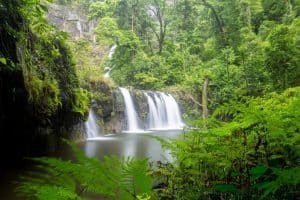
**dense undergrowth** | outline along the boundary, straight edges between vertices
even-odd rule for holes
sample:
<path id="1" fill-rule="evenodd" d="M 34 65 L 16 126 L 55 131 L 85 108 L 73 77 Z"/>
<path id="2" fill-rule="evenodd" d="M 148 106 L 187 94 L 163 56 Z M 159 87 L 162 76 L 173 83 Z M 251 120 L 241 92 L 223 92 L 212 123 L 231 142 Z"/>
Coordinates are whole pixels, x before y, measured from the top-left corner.
<path id="1" fill-rule="evenodd" d="M 110 199 L 293 199 L 299 198 L 300 114 L 300 68 L 299 64 L 300 2 L 296 0 L 283 1 L 273 0 L 200 0 L 180 0 L 172 2 L 165 0 L 111 0 L 99 1 L 79 0 L 74 3 L 82 6 L 89 13 L 89 17 L 99 21 L 96 31 L 99 44 L 110 46 L 117 43 L 117 49 L 111 61 L 106 60 L 101 66 L 113 66 L 111 75 L 118 85 L 130 85 L 140 89 L 166 89 L 183 90 L 193 95 L 195 101 L 203 108 L 200 100 L 204 80 L 209 81 L 208 90 L 208 107 L 211 114 L 207 118 L 198 120 L 192 124 L 195 129 L 188 131 L 181 140 L 159 141 L 173 153 L 174 162 L 161 164 L 151 170 L 147 168 L 147 160 L 119 160 L 111 157 L 101 161 L 84 157 L 78 150 L 74 150 L 78 160 L 73 162 L 49 158 L 36 159 L 42 166 L 42 173 L 27 177 L 20 185 L 19 192 L 31 199 L 86 199 L 100 196 Z M 69 43 L 76 56 L 77 66 L 83 68 L 86 64 L 90 69 L 80 71 L 78 80 L 71 52 L 66 43 L 66 35 L 48 24 L 44 16 L 46 1 L 31 0 L 27 1 L 16 0 L 12 1 L 0 1 L 0 32 L 1 36 L 0 67 L 0 104 L 3 111 L 6 105 L 16 109 L 12 116 L 9 109 L 2 113 L 2 119 L 15 117 L 18 109 L 30 110 L 37 119 L 41 118 L 44 123 L 51 124 L 67 111 L 85 117 L 89 107 L 89 92 L 81 89 L 80 85 L 87 89 L 94 84 L 97 88 L 111 81 L 99 79 L 97 68 L 93 62 L 86 58 L 93 47 L 86 40 L 80 40 Z M 109 101 L 108 96 L 103 93 L 95 93 L 93 97 L 104 105 Z M 151 189 L 150 177 L 155 181 L 155 187 Z M 61 0 L 60 3 L 69 4 L 74 2 Z M 100 112 L 104 115 L 103 108 Z"/>
<path id="2" fill-rule="evenodd" d="M 299 161 L 300 157 L 300 140 L 299 136 L 300 126 L 300 112 L 298 108 L 300 104 L 300 88 L 291 88 L 280 94 L 273 93 L 261 98 L 251 98 L 239 103 L 233 102 L 218 108 L 210 119 L 196 121 L 194 125 L 199 128 L 185 134 L 182 140 L 162 141 L 166 148 L 171 150 L 176 162 L 162 166 L 155 172 L 166 185 L 158 191 L 162 199 L 257 199 L 296 199 L 299 195 L 300 179 L 295 175 L 300 173 Z M 223 121 L 225 117 L 227 122 Z"/>

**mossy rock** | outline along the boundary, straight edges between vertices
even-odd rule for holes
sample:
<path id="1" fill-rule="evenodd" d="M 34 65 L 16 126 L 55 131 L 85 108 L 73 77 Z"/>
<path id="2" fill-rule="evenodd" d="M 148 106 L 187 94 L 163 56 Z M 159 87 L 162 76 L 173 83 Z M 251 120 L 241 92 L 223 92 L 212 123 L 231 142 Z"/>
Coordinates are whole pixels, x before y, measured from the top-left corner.
<path id="1" fill-rule="evenodd" d="M 188 91 L 180 90 L 172 90 L 167 92 L 168 93 L 170 93 L 175 99 L 177 101 L 181 111 L 182 115 L 182 116 L 185 121 L 198 119 L 201 118 L 202 114 L 202 109 L 199 104 L 201 104 L 200 100 L 201 94 L 198 96 L 193 95 L 193 94 Z M 197 100 L 197 104 L 196 102 Z"/>
<path id="2" fill-rule="evenodd" d="M 92 93 L 92 98 L 95 102 L 96 103 L 95 108 L 96 108 L 96 112 L 99 116 L 99 117 L 104 119 L 104 121 L 109 121 L 109 120 L 114 109 L 114 96 L 113 91 L 111 85 L 107 81 L 103 79 L 98 79 L 100 80 L 94 80 L 90 82 L 90 89 Z"/>
<path id="3" fill-rule="evenodd" d="M 139 117 L 142 121 L 145 121 L 147 117 L 149 110 L 149 108 L 146 96 L 145 96 L 143 91 L 141 90 L 135 90 L 131 89 L 131 94 L 133 98 L 135 105 L 136 105 L 137 113 Z"/>

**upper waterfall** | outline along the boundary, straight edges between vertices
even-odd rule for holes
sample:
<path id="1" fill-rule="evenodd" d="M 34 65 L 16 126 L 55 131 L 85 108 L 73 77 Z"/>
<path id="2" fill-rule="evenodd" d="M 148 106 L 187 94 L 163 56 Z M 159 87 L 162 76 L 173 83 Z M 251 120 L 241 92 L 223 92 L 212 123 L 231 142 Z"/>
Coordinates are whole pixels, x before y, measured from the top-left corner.
<path id="1" fill-rule="evenodd" d="M 115 43 L 111 48 L 109 52 L 109 56 L 108 54 L 109 59 L 112 59 L 113 54 L 114 54 L 117 47 L 117 46 Z"/>
<path id="2" fill-rule="evenodd" d="M 113 55 L 114 54 L 117 47 L 117 46 L 115 43 L 110 49 L 108 56 L 109 60 L 111 60 Z M 110 72 L 112 69 L 112 67 L 110 66 L 106 67 L 105 66 L 104 72 L 105 70 L 104 76 L 105 78 L 109 78 L 110 76 Z"/>
<path id="3" fill-rule="evenodd" d="M 79 32 L 79 37 L 83 36 L 82 35 L 82 29 L 81 22 L 78 20 L 76 23 L 76 27 Z"/>

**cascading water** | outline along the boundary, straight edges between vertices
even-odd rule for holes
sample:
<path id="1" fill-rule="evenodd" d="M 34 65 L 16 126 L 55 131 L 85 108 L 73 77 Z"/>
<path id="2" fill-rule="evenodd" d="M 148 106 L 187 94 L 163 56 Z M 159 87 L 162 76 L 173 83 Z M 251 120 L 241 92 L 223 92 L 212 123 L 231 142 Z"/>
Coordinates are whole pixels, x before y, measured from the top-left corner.
<path id="1" fill-rule="evenodd" d="M 161 92 L 145 91 L 144 94 L 147 99 L 148 106 L 149 110 L 148 115 L 148 121 L 142 125 L 137 113 L 134 102 L 130 93 L 128 89 L 124 88 L 119 88 L 124 99 L 127 127 L 124 132 L 134 132 L 139 133 L 146 132 L 150 132 L 154 130 L 163 130 L 178 129 L 182 129 L 185 125 L 182 120 L 180 110 L 178 105 L 176 101 L 172 95 Z M 106 138 L 105 136 L 101 135 L 100 130 L 96 122 L 96 116 L 92 108 L 89 113 L 88 119 L 85 124 L 87 139 L 90 140 L 102 140 Z M 143 130 L 139 127 L 144 126 L 147 130 Z"/>
<path id="2" fill-rule="evenodd" d="M 115 45 L 112 46 L 110 50 L 108 55 L 109 59 L 110 60 L 111 60 L 114 53 L 117 47 L 116 43 Z M 110 72 L 112 69 L 112 68 L 110 65 L 109 67 L 105 67 L 104 71 L 105 71 L 104 77 L 107 78 L 111 77 L 110 76 Z"/>
<path id="3" fill-rule="evenodd" d="M 108 54 L 109 59 L 112 59 L 112 57 L 117 47 L 117 46 L 115 43 L 111 48 L 109 52 L 109 56 Z"/>
<path id="4" fill-rule="evenodd" d="M 100 129 L 97 124 L 96 121 L 96 117 L 94 111 L 91 109 L 89 113 L 88 119 L 85 123 L 86 134 L 88 139 L 93 138 L 99 137 L 100 136 L 99 132 L 100 134 Z"/>
<path id="5" fill-rule="evenodd" d="M 166 108 L 167 119 L 168 125 L 167 127 L 170 129 L 179 129 L 183 128 L 185 124 L 183 122 L 181 116 L 180 110 L 178 105 L 176 101 L 172 95 L 168 94 L 162 93 L 163 98 L 165 102 Z"/>
<path id="6" fill-rule="evenodd" d="M 82 29 L 81 22 L 78 20 L 76 23 L 76 28 L 78 29 L 79 33 L 79 37 L 81 37 L 82 33 Z"/>
<path id="7" fill-rule="evenodd" d="M 159 120 L 161 119 L 161 115 L 159 111 L 158 106 L 150 95 L 146 92 L 144 92 L 144 93 L 147 98 L 148 103 L 149 107 L 149 112 L 148 114 L 149 122 L 148 126 L 150 129 L 154 129 L 156 127 L 163 127 L 163 120 Z"/>
<path id="8" fill-rule="evenodd" d="M 139 121 L 137 113 L 131 96 L 129 92 L 126 88 L 119 88 L 123 96 L 125 104 L 125 110 L 127 122 L 127 132 L 139 132 L 143 131 L 139 128 L 139 124 L 138 121 Z"/>
<path id="9" fill-rule="evenodd" d="M 163 93 L 164 92 L 154 92 L 150 91 L 152 92 L 144 92 L 145 96 L 146 96 L 149 107 L 148 122 L 148 127 L 150 130 L 171 129 L 182 129 L 185 125 L 182 120 L 180 110 L 178 105 L 176 101 L 173 97 L 172 95 Z"/>
<path id="10" fill-rule="evenodd" d="M 110 77 L 110 73 L 111 69 L 110 67 L 105 67 L 104 72 L 105 70 L 104 76 L 103 74 L 104 78 L 109 78 Z"/>

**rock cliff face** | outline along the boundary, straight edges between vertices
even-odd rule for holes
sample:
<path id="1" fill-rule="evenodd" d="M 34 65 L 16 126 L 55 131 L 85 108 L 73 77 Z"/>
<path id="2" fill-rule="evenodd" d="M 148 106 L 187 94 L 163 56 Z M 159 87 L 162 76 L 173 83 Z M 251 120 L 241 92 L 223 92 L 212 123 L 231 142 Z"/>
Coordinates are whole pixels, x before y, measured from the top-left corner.
<path id="1" fill-rule="evenodd" d="M 85 69 L 92 67 L 88 63 L 93 65 L 95 74 L 99 74 L 97 77 L 89 79 L 81 78 L 81 86 L 88 90 L 92 93 L 92 98 L 91 107 L 95 110 L 99 120 L 98 123 L 103 131 L 104 132 L 116 132 L 122 130 L 117 119 L 121 115 L 115 107 L 115 103 L 114 103 L 116 96 L 112 89 L 112 87 L 104 81 L 102 81 L 100 64 L 106 53 L 104 48 L 96 42 L 96 36 L 94 33 L 94 29 L 97 24 L 97 21 L 87 19 L 87 13 L 79 7 L 75 5 L 70 5 L 50 4 L 47 15 L 48 22 L 58 28 L 58 29 L 67 33 L 69 37 L 69 42 L 73 44 L 81 44 L 77 41 L 83 41 L 88 44 L 86 46 L 78 45 L 82 48 L 84 48 L 85 54 L 79 58 L 75 58 L 77 68 L 78 72 L 83 74 L 86 73 Z M 85 132 L 80 125 L 78 132 Z M 90 59 L 90 62 L 85 61 Z M 75 52 L 73 52 L 75 56 Z"/>
<path id="2" fill-rule="evenodd" d="M 60 30 L 67 32 L 71 37 L 72 38 L 76 39 L 81 38 L 86 38 L 94 42 L 96 42 L 96 36 L 93 31 L 96 25 L 97 25 L 97 21 L 93 20 L 89 21 L 86 17 L 86 14 L 79 7 L 71 6 L 67 6 L 55 4 L 51 4 L 48 9 L 48 14 L 47 16 L 49 23 L 54 25 L 55 26 Z"/>

